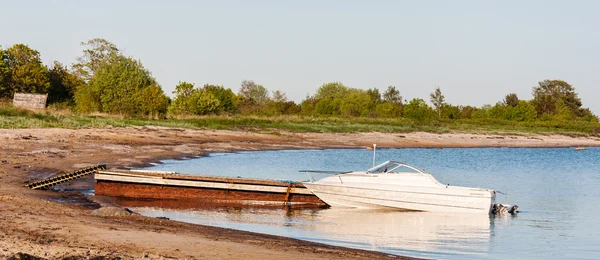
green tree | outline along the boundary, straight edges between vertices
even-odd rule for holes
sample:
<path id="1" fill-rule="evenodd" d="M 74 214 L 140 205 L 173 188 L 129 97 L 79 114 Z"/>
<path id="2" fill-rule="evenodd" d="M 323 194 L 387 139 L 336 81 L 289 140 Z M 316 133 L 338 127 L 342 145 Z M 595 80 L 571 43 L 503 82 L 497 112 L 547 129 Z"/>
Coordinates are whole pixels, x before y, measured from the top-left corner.
<path id="1" fill-rule="evenodd" d="M 318 100 L 312 96 L 308 96 L 307 94 L 307 96 L 300 104 L 301 110 L 301 114 L 306 115 L 314 115 L 316 112 L 316 104 Z"/>
<path id="2" fill-rule="evenodd" d="M 519 99 L 517 95 L 518 94 L 513 93 L 509 93 L 511 94 L 506 95 L 503 101 L 504 105 L 508 107 L 516 107 L 519 103 Z"/>
<path id="3" fill-rule="evenodd" d="M 66 102 L 71 104 L 74 100 L 75 91 L 85 83 L 81 79 L 70 73 L 68 69 L 59 62 L 55 61 L 52 68 L 48 72 L 48 76 L 50 84 L 48 91 L 48 104 Z"/>
<path id="4" fill-rule="evenodd" d="M 353 90 L 345 96 L 340 105 L 339 109 L 342 115 L 351 116 L 364 116 L 368 114 L 371 108 L 373 103 L 372 98 L 367 92 L 358 90 Z"/>
<path id="5" fill-rule="evenodd" d="M 206 84 L 203 88 L 207 91 L 211 93 L 215 98 L 219 100 L 220 108 L 219 106 L 218 112 L 222 112 L 233 113 L 237 110 L 238 102 L 237 96 L 233 92 L 230 88 L 225 89 L 223 86 L 212 85 Z"/>
<path id="6" fill-rule="evenodd" d="M 383 96 L 383 100 L 391 103 L 396 104 L 402 105 L 402 96 L 401 96 L 399 91 L 393 86 L 388 86 L 387 90 L 384 92 Z"/>
<path id="7" fill-rule="evenodd" d="M 579 116 L 583 114 L 582 103 L 580 99 L 572 86 L 566 82 L 561 80 L 545 80 L 538 83 L 538 86 L 534 87 L 533 90 L 534 102 L 538 115 L 544 114 L 549 115 L 555 114 L 557 111 L 557 105 L 560 100 L 574 115 Z"/>
<path id="8" fill-rule="evenodd" d="M 276 90 L 272 92 L 272 100 L 276 102 L 285 102 L 287 101 L 287 97 L 285 93 L 284 92 L 279 90 Z"/>
<path id="9" fill-rule="evenodd" d="M 281 114 L 287 115 L 291 115 L 298 114 L 302 111 L 302 107 L 298 104 L 292 101 L 286 101 L 280 105 L 280 108 Z"/>
<path id="10" fill-rule="evenodd" d="M 443 118 L 454 119 L 460 119 L 461 117 L 461 110 L 459 106 L 450 105 L 446 105 L 444 108 L 442 116 Z"/>
<path id="11" fill-rule="evenodd" d="M 169 103 L 169 98 L 166 96 L 161 87 L 155 85 L 151 85 L 143 88 L 137 92 L 137 98 L 140 106 L 139 110 L 140 114 L 148 116 L 149 118 L 153 118 L 157 119 L 160 115 L 164 115 L 167 111 Z"/>
<path id="12" fill-rule="evenodd" d="M 261 85 L 256 84 L 254 81 L 249 80 L 245 80 L 241 82 L 241 87 L 239 93 L 244 99 L 244 101 L 249 102 L 252 104 L 260 106 L 266 104 L 269 99 L 269 94 L 267 89 Z"/>
<path id="13" fill-rule="evenodd" d="M 315 111 L 317 114 L 324 115 L 339 115 L 340 113 L 340 106 L 342 102 L 340 98 L 327 97 L 316 101 L 315 107 Z"/>
<path id="14" fill-rule="evenodd" d="M 375 110 L 378 115 L 382 117 L 391 118 L 400 117 L 401 113 L 400 107 L 396 104 L 389 102 L 386 101 L 376 105 L 376 106 Z"/>
<path id="15" fill-rule="evenodd" d="M 22 44 L 16 44 L 6 50 L 4 57 L 5 58 L 4 62 L 8 71 L 9 78 L 7 83 L 4 84 L 4 89 L 0 90 L 2 96 L 8 97 L 12 98 L 15 92 L 34 93 L 47 93 L 50 84 L 47 75 L 47 68 L 42 63 L 39 52 L 30 48 L 26 45 Z"/>
<path id="16" fill-rule="evenodd" d="M 109 63 L 111 63 L 118 57 L 122 55 L 116 45 L 109 41 L 101 38 L 95 38 L 81 43 L 81 45 L 85 47 L 82 56 L 77 58 L 77 63 L 73 64 L 73 73 L 86 82 L 92 78 L 97 70 Z"/>
<path id="17" fill-rule="evenodd" d="M 77 88 L 74 95 L 75 107 L 75 111 L 83 113 L 91 113 L 101 111 L 102 107 L 100 95 L 101 94 L 100 89 L 96 89 L 88 84 L 84 84 Z"/>
<path id="18" fill-rule="evenodd" d="M 140 62 L 128 57 L 118 56 L 114 62 L 108 63 L 96 70 L 93 77 L 88 82 L 89 88 L 99 92 L 100 101 L 102 112 L 126 115 L 134 115 L 140 113 L 137 96 L 137 92 L 152 85 L 156 85 L 155 79 L 151 76 L 149 71 L 144 68 Z"/>
<path id="19" fill-rule="evenodd" d="M 317 91 L 315 95 L 316 100 L 317 99 L 323 99 L 328 98 L 332 99 L 342 97 L 346 95 L 349 91 L 349 88 L 345 86 L 340 82 L 333 82 L 331 83 L 326 83 L 321 86 Z"/>
<path id="20" fill-rule="evenodd" d="M 191 99 L 195 91 L 194 88 L 194 84 L 186 82 L 180 82 L 176 86 L 173 92 L 175 98 L 169 107 L 169 113 L 179 115 L 194 114 L 195 108 L 195 100 Z"/>
<path id="21" fill-rule="evenodd" d="M 488 112 L 492 109 L 492 106 L 490 104 L 486 104 L 479 108 L 476 108 L 472 113 L 471 118 L 480 119 L 489 118 Z"/>
<path id="22" fill-rule="evenodd" d="M 445 105 L 446 107 L 445 98 L 441 91 L 439 87 L 437 87 L 434 92 L 433 91 L 430 95 L 430 100 L 433 105 L 434 106 L 438 116 L 438 119 L 441 119 L 442 113 Z"/>
<path id="23" fill-rule="evenodd" d="M 431 111 L 431 109 L 423 99 L 419 98 L 413 98 L 409 103 L 404 106 L 404 117 L 417 120 L 426 120 L 431 118 L 432 109 Z"/>
<path id="24" fill-rule="evenodd" d="M 535 119 L 537 114 L 536 111 L 535 106 L 530 102 L 522 100 L 520 100 L 517 105 L 518 106 L 513 107 L 510 109 L 511 115 L 509 119 L 509 120 L 518 121 L 531 121 Z"/>
<path id="25" fill-rule="evenodd" d="M 223 111 L 223 107 L 217 94 L 223 94 L 228 92 L 226 90 L 219 86 L 206 85 L 202 88 L 199 89 L 195 88 L 193 84 L 185 82 L 180 82 L 176 87 L 173 93 L 177 96 L 169 108 L 169 113 L 179 115 L 203 115 L 217 113 Z M 228 100 L 225 97 L 224 100 Z"/>
<path id="26" fill-rule="evenodd" d="M 286 95 L 283 91 L 277 90 L 272 92 L 272 97 L 268 104 L 268 108 L 266 112 L 267 114 L 276 115 L 287 115 L 296 114 L 300 113 L 302 109 L 301 106 L 292 101 L 288 101 Z"/>
<path id="27" fill-rule="evenodd" d="M 6 53 L 2 48 L 0 45 L 0 97 L 3 97 L 8 96 L 5 92 L 9 87 L 10 71 L 6 62 L 7 56 L 6 58 Z"/>
<path id="28" fill-rule="evenodd" d="M 556 107 L 554 113 L 554 118 L 561 120 L 570 120 L 575 119 L 576 116 L 569 106 L 561 99 L 558 99 L 555 105 Z"/>
<path id="29" fill-rule="evenodd" d="M 507 107 L 501 102 L 497 102 L 496 104 L 487 111 L 487 115 L 491 118 L 498 119 L 507 119 L 509 116 L 508 108 L 510 108 L 511 107 Z"/>
<path id="30" fill-rule="evenodd" d="M 332 82 L 324 84 L 319 88 L 314 96 L 315 108 L 315 113 L 322 115 L 341 115 L 341 107 L 345 100 L 347 96 L 352 90 L 339 82 Z M 351 109 L 347 108 L 349 113 Z"/>
<path id="31" fill-rule="evenodd" d="M 373 89 L 368 89 L 366 92 L 370 97 L 372 101 L 373 104 L 376 104 L 381 102 L 382 100 L 381 93 L 380 95 L 379 89 L 375 88 L 371 88 Z"/>
<path id="32" fill-rule="evenodd" d="M 460 111 L 460 118 L 463 119 L 468 119 L 472 118 L 473 113 L 478 109 L 472 106 L 461 106 L 459 107 Z"/>
<path id="33" fill-rule="evenodd" d="M 194 105 L 194 109 L 193 113 L 197 115 L 204 115 L 216 113 L 220 111 L 221 105 L 219 99 L 216 97 L 209 91 L 205 89 L 197 89 L 192 96 L 192 102 Z"/>

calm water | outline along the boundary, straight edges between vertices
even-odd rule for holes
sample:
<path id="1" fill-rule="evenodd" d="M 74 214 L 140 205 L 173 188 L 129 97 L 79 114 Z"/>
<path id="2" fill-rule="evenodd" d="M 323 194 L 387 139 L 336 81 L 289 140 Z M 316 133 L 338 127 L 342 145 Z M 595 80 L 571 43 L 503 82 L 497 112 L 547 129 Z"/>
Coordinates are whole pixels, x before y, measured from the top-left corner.
<path id="1" fill-rule="evenodd" d="M 509 202 L 520 206 L 521 212 L 516 216 L 490 217 L 486 215 L 415 213 L 347 209 L 299 210 L 236 209 L 232 208 L 187 210 L 179 211 L 151 208 L 134 208 L 140 213 L 150 216 L 165 216 L 176 220 L 278 235 L 319 242 L 405 255 L 445 259 L 485 258 L 492 259 L 574 259 L 600 259 L 600 148 L 594 148 L 584 151 L 569 149 L 484 148 L 480 149 L 378 149 L 377 161 L 394 160 L 403 161 L 425 169 L 436 177 L 440 182 L 455 185 L 493 188 L 509 194 Z M 303 169 L 334 170 L 356 170 L 369 168 L 372 163 L 372 152 L 365 150 L 302 150 L 298 151 L 273 151 L 212 154 L 208 157 L 184 161 L 168 161 L 151 169 L 174 171 L 190 174 L 204 174 L 292 180 L 307 180 L 306 176 L 298 171 Z"/>

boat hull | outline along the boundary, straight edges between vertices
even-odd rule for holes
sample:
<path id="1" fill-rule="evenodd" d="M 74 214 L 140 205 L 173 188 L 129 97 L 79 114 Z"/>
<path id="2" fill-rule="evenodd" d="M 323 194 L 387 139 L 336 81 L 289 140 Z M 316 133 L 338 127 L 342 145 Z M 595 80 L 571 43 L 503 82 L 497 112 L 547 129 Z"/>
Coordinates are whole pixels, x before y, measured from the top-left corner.
<path id="1" fill-rule="evenodd" d="M 304 185 L 318 197 L 332 207 L 382 208 L 393 208 L 401 210 L 416 211 L 447 212 L 468 212 L 489 213 L 495 201 L 495 192 L 492 190 L 457 187 L 423 187 L 397 186 L 384 188 L 378 187 L 370 187 L 364 184 L 359 187 L 351 185 L 336 184 L 304 183 Z"/>

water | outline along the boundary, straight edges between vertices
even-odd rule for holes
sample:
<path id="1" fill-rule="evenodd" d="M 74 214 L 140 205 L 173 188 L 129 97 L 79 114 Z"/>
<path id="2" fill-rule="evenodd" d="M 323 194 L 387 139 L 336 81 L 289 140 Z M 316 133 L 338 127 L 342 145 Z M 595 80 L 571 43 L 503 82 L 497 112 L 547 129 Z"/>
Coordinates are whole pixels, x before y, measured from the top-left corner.
<path id="1" fill-rule="evenodd" d="M 478 149 L 383 149 L 377 151 L 377 161 L 398 160 L 423 168 L 435 176 L 438 181 L 455 185 L 493 188 L 509 194 L 509 202 L 520 206 L 521 211 L 517 216 L 491 217 L 486 215 L 418 213 L 345 209 L 303 210 L 232 208 L 177 210 L 150 208 L 134 208 L 146 216 L 166 216 L 172 219 L 195 223 L 278 235 L 331 244 L 403 255 L 444 259 L 507 259 L 597 259 L 600 254 L 600 208 L 600 147 L 578 152 L 571 149 L 482 148 Z M 372 163 L 372 152 L 365 150 L 301 150 L 228 153 L 215 153 L 208 157 L 182 161 L 167 161 L 150 169 L 174 171 L 191 174 L 205 174 L 291 180 L 307 180 L 306 176 L 298 171 L 303 169 L 334 170 L 355 170 L 369 168 Z"/>

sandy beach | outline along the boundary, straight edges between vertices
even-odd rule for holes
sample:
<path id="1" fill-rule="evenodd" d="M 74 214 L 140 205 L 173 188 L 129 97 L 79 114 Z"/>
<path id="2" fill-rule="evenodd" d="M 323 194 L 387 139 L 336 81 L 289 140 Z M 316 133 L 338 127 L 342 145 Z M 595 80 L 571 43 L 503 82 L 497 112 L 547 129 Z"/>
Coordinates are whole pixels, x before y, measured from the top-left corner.
<path id="1" fill-rule="evenodd" d="M 125 128 L 83 129 L 0 129 L 0 258 L 31 256 L 47 259 L 136 259 L 140 258 L 159 259 L 337 259 L 401 259 L 405 257 L 338 247 L 261 234 L 190 224 L 133 215 L 121 217 L 104 217 L 91 214 L 92 210 L 102 207 L 101 203 L 74 191 L 59 192 L 30 190 L 24 186 L 28 182 L 42 179 L 62 171 L 75 169 L 96 164 L 107 164 L 113 168 L 127 166 L 143 166 L 162 159 L 195 157 L 204 155 L 208 152 L 223 152 L 241 150 L 313 149 L 334 148 L 366 148 L 376 143 L 379 148 L 396 148 L 419 147 L 429 148 L 470 147 L 561 147 L 600 146 L 600 137 L 574 137 L 554 135 L 484 135 L 455 133 L 443 134 L 421 133 L 390 134 L 378 133 L 352 133 L 346 134 L 273 132 L 268 133 L 233 131 L 175 129 L 159 127 L 129 127 Z M 93 178 L 87 177 L 59 188 L 93 188 Z"/>

